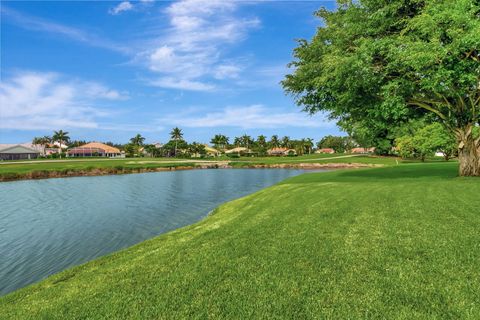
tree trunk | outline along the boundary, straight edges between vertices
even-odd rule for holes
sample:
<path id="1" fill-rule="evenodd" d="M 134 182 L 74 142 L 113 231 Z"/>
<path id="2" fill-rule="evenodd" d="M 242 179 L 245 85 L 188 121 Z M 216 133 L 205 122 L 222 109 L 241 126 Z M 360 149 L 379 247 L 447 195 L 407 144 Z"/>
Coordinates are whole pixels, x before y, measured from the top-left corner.
<path id="1" fill-rule="evenodd" d="M 456 134 L 458 143 L 459 143 L 458 150 L 458 156 L 460 165 L 459 168 L 459 176 L 480 176 L 480 138 L 475 139 L 472 132 L 473 126 L 468 126 L 468 127 L 457 130 Z"/>

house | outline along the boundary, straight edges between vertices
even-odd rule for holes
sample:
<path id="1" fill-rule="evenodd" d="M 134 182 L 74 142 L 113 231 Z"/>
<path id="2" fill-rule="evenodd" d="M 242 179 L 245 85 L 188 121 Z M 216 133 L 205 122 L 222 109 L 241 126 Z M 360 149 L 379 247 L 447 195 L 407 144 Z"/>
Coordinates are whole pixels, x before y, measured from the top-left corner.
<path id="1" fill-rule="evenodd" d="M 159 142 L 156 142 L 152 144 L 158 149 L 161 149 L 163 146 L 163 144 Z"/>
<path id="2" fill-rule="evenodd" d="M 373 147 L 371 148 L 355 148 L 351 149 L 351 153 L 360 154 L 366 154 L 375 152 L 375 149 L 377 149 Z"/>
<path id="3" fill-rule="evenodd" d="M 216 157 L 221 155 L 221 152 L 218 150 L 205 144 L 204 147 L 205 145 L 205 150 L 207 155 L 211 156 Z"/>
<path id="4" fill-rule="evenodd" d="M 57 148 L 45 148 L 44 151 L 44 155 L 47 156 L 54 154 L 55 154 L 59 153 L 59 149 Z"/>
<path id="5" fill-rule="evenodd" d="M 241 155 L 246 154 L 250 154 L 254 153 L 249 149 L 244 147 L 238 147 L 231 149 L 224 152 L 228 155 L 229 153 L 230 155 L 234 154 Z"/>
<path id="6" fill-rule="evenodd" d="M 267 154 L 270 156 L 283 156 L 287 150 L 287 148 L 286 148 L 275 147 L 268 150 L 267 149 Z"/>
<path id="7" fill-rule="evenodd" d="M 61 143 L 56 141 L 52 143 L 48 146 L 51 148 L 63 149 L 67 149 L 69 147 L 65 144 L 59 144 Z"/>
<path id="8" fill-rule="evenodd" d="M 266 151 L 269 156 L 282 156 L 295 155 L 297 154 L 296 150 L 292 149 L 284 148 L 273 148 Z"/>
<path id="9" fill-rule="evenodd" d="M 40 151 L 37 150 L 31 147 L 26 146 L 21 144 L 0 144 L 0 160 L 21 160 L 36 159 L 40 155 Z"/>
<path id="10" fill-rule="evenodd" d="M 323 154 L 334 154 L 335 152 L 335 150 L 331 148 L 323 148 L 316 150 L 315 154 L 316 153 Z"/>
<path id="11" fill-rule="evenodd" d="M 124 151 L 123 153 L 117 148 L 102 143 L 96 142 L 92 142 L 81 146 L 73 148 L 67 151 L 67 157 L 90 157 L 94 156 L 107 157 L 113 158 L 114 157 L 125 157 Z"/>

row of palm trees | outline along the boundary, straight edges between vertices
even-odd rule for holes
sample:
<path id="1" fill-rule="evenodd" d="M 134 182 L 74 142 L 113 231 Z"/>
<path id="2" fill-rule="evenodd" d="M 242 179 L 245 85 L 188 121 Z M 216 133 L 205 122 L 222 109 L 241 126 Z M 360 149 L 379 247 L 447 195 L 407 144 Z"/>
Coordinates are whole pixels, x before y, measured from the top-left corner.
<path id="1" fill-rule="evenodd" d="M 153 145 L 144 144 L 145 138 L 141 134 L 137 134 L 137 135 L 131 138 L 129 144 L 125 145 L 125 149 L 127 150 L 129 154 L 138 154 L 141 147 L 149 154 L 154 155 L 164 154 L 165 150 L 159 150 Z M 165 145 L 164 149 L 168 148 L 173 144 L 173 156 L 177 156 L 179 144 L 182 144 L 182 147 L 186 147 L 186 144 L 183 139 L 183 133 L 181 129 L 175 126 L 170 133 L 170 142 Z M 198 146 L 202 145 L 198 143 L 193 143 L 190 145 L 188 145 L 188 150 L 193 153 L 197 153 L 202 152 L 201 148 Z M 170 156 L 171 152 L 168 152 Z"/>
<path id="2" fill-rule="evenodd" d="M 294 149 L 301 154 L 309 154 L 312 152 L 314 145 L 314 140 L 310 138 L 306 138 L 298 140 L 294 140 L 287 136 L 281 138 L 277 135 L 272 135 L 268 141 L 266 135 L 259 135 L 256 140 L 246 134 L 239 137 L 235 137 L 233 141 L 233 146 L 240 147 L 244 147 L 248 149 L 256 149 L 265 150 L 269 148 L 277 148 L 281 147 L 290 149 Z M 230 146 L 229 141 L 229 137 L 221 134 L 217 134 L 210 141 L 217 149 L 226 150 Z"/>
<path id="3" fill-rule="evenodd" d="M 53 135 L 52 136 L 34 137 L 31 144 L 35 144 L 40 145 L 45 149 L 47 145 L 53 144 L 53 143 L 57 142 L 59 145 L 59 149 L 60 159 L 61 157 L 62 150 L 62 146 L 66 145 L 70 140 L 69 133 L 62 130 L 58 130 L 60 131 L 54 131 Z"/>
<path id="4" fill-rule="evenodd" d="M 47 146 L 45 145 L 51 144 L 56 142 L 60 144 L 60 145 L 64 145 L 70 141 L 70 137 L 68 135 L 69 133 L 62 130 L 58 130 L 60 131 L 54 131 L 54 132 L 52 136 L 34 137 L 32 141 L 32 144 L 37 144 Z"/>
<path id="5" fill-rule="evenodd" d="M 290 149 L 294 149 L 300 154 L 308 154 L 312 153 L 314 144 L 313 139 L 309 138 L 294 140 L 287 136 L 281 138 L 277 135 L 272 135 L 268 141 L 266 135 L 260 135 L 255 139 L 246 134 L 239 137 L 234 137 L 232 145 L 230 142 L 230 138 L 222 134 L 217 134 L 209 141 L 218 149 L 224 151 L 231 147 L 244 147 L 248 149 L 252 149 L 260 153 L 265 153 L 270 148 L 276 148 L 281 147 Z M 57 142 L 61 150 L 61 145 L 66 145 L 70 140 L 69 133 L 62 130 L 54 131 L 53 136 L 35 137 L 31 143 L 45 146 Z M 180 143 L 184 147 L 186 143 L 183 138 L 184 134 L 180 128 L 176 127 L 170 131 L 170 140 L 169 144 L 173 146 L 173 155 L 176 157 Z M 145 146 L 146 149 L 154 149 L 149 145 L 144 145 L 145 139 L 140 133 L 131 138 L 129 143 L 124 147 L 132 146 L 138 148 Z M 195 151 L 200 151 L 200 144 L 195 142 L 188 147 Z"/>

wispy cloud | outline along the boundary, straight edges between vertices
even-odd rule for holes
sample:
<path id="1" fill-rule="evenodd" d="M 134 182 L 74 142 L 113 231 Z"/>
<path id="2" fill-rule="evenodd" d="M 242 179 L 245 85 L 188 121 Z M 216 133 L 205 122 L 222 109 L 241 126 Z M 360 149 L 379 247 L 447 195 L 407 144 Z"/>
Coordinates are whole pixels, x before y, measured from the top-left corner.
<path id="1" fill-rule="evenodd" d="M 53 127 L 74 128 L 94 128 L 98 126 L 96 119 L 108 114 L 97 106 L 98 100 L 119 100 L 128 98 L 118 91 L 110 89 L 99 83 L 82 81 L 69 79 L 56 73 L 22 72 L 0 83 L 0 128 L 32 130 L 37 129 L 49 129 Z"/>
<path id="2" fill-rule="evenodd" d="M 154 46 L 139 53 L 136 61 L 141 61 L 152 71 L 161 75 L 149 83 L 153 85 L 188 90 L 212 90 L 214 86 L 211 81 L 237 78 L 243 69 L 241 65 L 237 64 L 231 59 L 224 59 L 224 49 L 243 40 L 251 29 L 260 26 L 259 18 L 240 18 L 235 14 L 239 4 L 235 1 L 215 0 L 208 1 L 196 0 L 184 0 L 173 3 L 163 11 L 169 22 L 169 26 L 155 42 Z M 172 82 L 177 82 L 178 86 L 172 86 Z"/>
<path id="3" fill-rule="evenodd" d="M 121 12 L 128 11 L 132 10 L 134 6 L 133 6 L 131 2 L 127 1 L 123 1 L 114 7 L 109 10 L 109 13 L 113 15 L 117 15 L 121 13 Z"/>
<path id="4" fill-rule="evenodd" d="M 179 116 L 178 114 L 168 116 L 158 119 L 159 123 L 167 123 L 184 127 L 199 128 L 224 127 L 231 127 L 248 129 L 255 128 L 274 128 L 297 127 L 307 127 L 328 128 L 335 127 L 334 123 L 328 121 L 325 117 L 319 116 L 312 117 L 300 112 L 286 112 L 279 108 L 268 108 L 262 105 L 250 105 L 252 106 L 231 107 L 227 107 L 220 111 L 212 112 L 208 112 L 203 114 L 183 115 Z"/>
<path id="5" fill-rule="evenodd" d="M 121 2 L 117 5 L 109 9 L 108 13 L 112 15 L 118 15 L 122 13 L 123 12 L 141 9 L 150 7 L 155 1 L 156 0 L 148 0 L 130 1 L 126 0 Z"/>
<path id="6" fill-rule="evenodd" d="M 212 91 L 216 88 L 213 84 L 185 79 L 181 79 L 170 77 L 163 77 L 158 79 L 149 81 L 149 84 L 153 86 L 164 88 L 175 89 L 194 91 Z"/>
<path id="7" fill-rule="evenodd" d="M 10 8 L 2 4 L 1 11 L 2 19 L 7 22 L 13 23 L 22 28 L 29 30 L 40 31 L 62 36 L 66 38 L 92 46 L 124 53 L 130 52 L 129 48 L 86 31 L 54 22 L 41 18 L 25 14 Z"/>

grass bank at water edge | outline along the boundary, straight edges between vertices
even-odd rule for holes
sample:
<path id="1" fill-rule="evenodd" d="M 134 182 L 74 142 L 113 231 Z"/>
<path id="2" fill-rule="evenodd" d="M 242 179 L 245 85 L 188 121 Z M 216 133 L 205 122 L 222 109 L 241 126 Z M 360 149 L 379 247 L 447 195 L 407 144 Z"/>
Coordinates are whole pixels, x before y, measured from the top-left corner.
<path id="1" fill-rule="evenodd" d="M 231 159 L 226 157 L 206 159 L 146 158 L 114 159 L 67 159 L 0 162 L 0 182 L 25 179 L 33 179 L 62 177 L 119 174 L 183 169 L 227 167 L 239 168 L 265 166 L 287 165 L 291 167 L 303 167 L 300 165 L 334 165 L 347 166 L 353 163 L 359 165 L 393 165 L 398 164 L 398 159 L 357 155 L 338 156 L 334 155 L 307 155 L 298 157 L 275 157 L 257 158 L 247 157 Z"/>
<path id="2" fill-rule="evenodd" d="M 478 319 L 480 314 L 480 179 L 456 177 L 457 165 L 453 163 L 407 164 L 391 167 L 304 174 L 251 195 L 220 206 L 211 216 L 198 223 L 155 238 L 130 248 L 55 275 L 39 283 L 0 298 L 0 319 L 102 319 L 123 318 L 146 319 L 246 318 L 419 319 Z"/>

